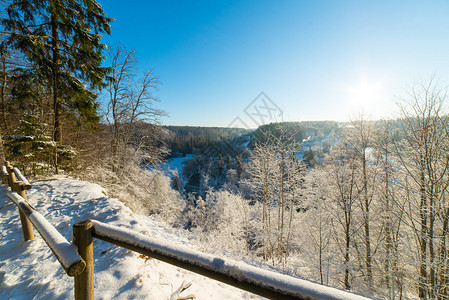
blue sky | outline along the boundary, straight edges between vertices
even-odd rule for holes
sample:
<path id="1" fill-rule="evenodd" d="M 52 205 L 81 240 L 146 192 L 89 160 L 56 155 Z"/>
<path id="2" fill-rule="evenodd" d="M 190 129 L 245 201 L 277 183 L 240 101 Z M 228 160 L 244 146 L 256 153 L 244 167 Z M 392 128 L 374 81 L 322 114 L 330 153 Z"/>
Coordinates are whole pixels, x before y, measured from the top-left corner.
<path id="1" fill-rule="evenodd" d="M 362 111 L 373 118 L 394 117 L 398 98 L 406 97 L 410 88 L 434 75 L 445 88 L 449 81 L 449 1 L 290 1 L 286 0 L 194 1 L 104 0 L 100 2 L 108 16 L 114 18 L 111 36 L 104 37 L 103 42 L 113 45 L 119 42 L 127 48 L 136 50 L 140 70 L 153 69 L 162 83 L 156 94 L 160 101 L 157 106 L 166 111 L 170 116 L 161 120 L 163 124 L 175 125 L 226 126 L 238 117 L 250 127 L 254 127 L 244 109 L 258 103 L 253 101 L 262 91 L 283 111 L 283 121 L 326 120 L 346 121 Z"/>

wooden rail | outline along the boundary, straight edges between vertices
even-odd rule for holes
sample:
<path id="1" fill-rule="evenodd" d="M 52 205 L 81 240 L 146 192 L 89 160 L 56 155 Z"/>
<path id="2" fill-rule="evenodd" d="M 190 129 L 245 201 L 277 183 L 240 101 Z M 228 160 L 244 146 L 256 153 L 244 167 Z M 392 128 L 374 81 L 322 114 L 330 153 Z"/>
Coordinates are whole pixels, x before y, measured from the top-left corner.
<path id="1" fill-rule="evenodd" d="M 26 198 L 25 190 L 30 189 L 31 185 L 17 168 L 12 168 L 7 161 L 2 168 L 3 182 L 8 183 L 13 191 L 6 194 L 18 206 L 21 217 L 25 240 L 34 240 L 31 223 L 36 228 L 69 276 L 74 276 L 75 300 L 94 300 L 93 238 L 97 238 L 205 276 L 270 299 L 342 299 L 361 300 L 369 298 L 331 287 L 326 287 L 316 283 L 269 271 L 231 260 L 196 251 L 189 248 L 163 242 L 133 231 L 95 221 L 87 220 L 76 223 L 73 227 L 73 246 L 68 242 L 50 223 L 29 204 Z"/>
<path id="2" fill-rule="evenodd" d="M 28 203 L 25 191 L 31 188 L 30 184 L 17 168 L 11 167 L 7 161 L 2 168 L 3 182 L 8 182 L 12 191 L 7 193 L 8 198 L 14 202 L 19 210 L 25 242 L 34 239 L 32 224 L 36 228 L 39 233 L 58 260 L 63 268 L 69 276 L 74 276 L 83 272 L 86 264 L 79 254 L 76 246 L 72 245 L 39 213 Z"/>
<path id="3" fill-rule="evenodd" d="M 75 277 L 79 287 L 83 286 L 87 290 L 92 291 L 92 294 L 84 292 L 82 297 L 76 299 L 94 299 L 93 290 L 93 263 L 89 264 L 93 260 L 92 241 L 94 237 L 151 257 L 242 289 L 270 299 L 345 299 L 360 300 L 369 298 L 331 287 L 327 287 L 308 281 L 254 267 L 246 264 L 200 252 L 191 249 L 160 241 L 130 230 L 92 220 L 87 220 L 74 224 L 74 237 L 81 255 L 86 262 L 86 270 L 81 274 Z M 83 247 L 87 247 L 82 255 Z"/>
<path id="4" fill-rule="evenodd" d="M 86 264 L 79 254 L 77 248 L 69 243 L 49 222 L 28 203 L 26 203 L 22 197 L 15 192 L 8 192 L 7 195 L 17 206 L 38 231 L 46 243 L 52 251 L 68 275 L 73 276 L 77 275 L 83 272 Z"/>

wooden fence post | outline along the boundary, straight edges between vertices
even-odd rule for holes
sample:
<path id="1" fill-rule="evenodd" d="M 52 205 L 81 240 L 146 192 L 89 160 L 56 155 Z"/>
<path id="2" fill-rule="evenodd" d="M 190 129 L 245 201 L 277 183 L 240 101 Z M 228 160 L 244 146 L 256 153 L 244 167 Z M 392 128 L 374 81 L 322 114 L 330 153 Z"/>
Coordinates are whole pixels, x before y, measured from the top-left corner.
<path id="1" fill-rule="evenodd" d="M 91 220 L 85 220 L 77 223 L 73 225 L 73 239 L 74 243 L 78 248 L 78 254 L 82 257 L 86 264 L 85 270 L 79 275 L 75 276 L 74 280 L 75 282 L 75 300 L 94 300 L 94 281 L 93 258 L 93 242 L 92 231 L 93 229 Z"/>
<path id="2" fill-rule="evenodd" d="M 10 165 L 9 161 L 5 161 L 4 164 L 7 170 L 7 171 L 9 175 L 9 169 Z M 8 184 L 11 188 L 12 189 L 11 177 L 8 175 Z"/>
<path id="3" fill-rule="evenodd" d="M 16 183 L 16 177 L 13 170 L 13 167 L 9 165 L 9 163 L 6 164 L 8 164 L 7 169 L 9 174 L 9 179 L 10 185 L 12 190 L 17 192 L 26 202 L 27 200 L 25 190 L 23 187 L 23 183 L 22 182 Z M 34 235 L 32 227 L 32 224 L 23 212 L 18 208 L 22 226 L 23 233 L 25 241 L 34 240 Z"/>

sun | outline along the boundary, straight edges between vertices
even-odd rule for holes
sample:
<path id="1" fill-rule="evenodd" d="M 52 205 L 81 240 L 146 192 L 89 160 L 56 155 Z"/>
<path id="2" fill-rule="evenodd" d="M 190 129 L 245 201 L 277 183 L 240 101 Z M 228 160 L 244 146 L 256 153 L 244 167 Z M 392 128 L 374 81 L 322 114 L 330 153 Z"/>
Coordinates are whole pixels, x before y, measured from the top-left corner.
<path id="1" fill-rule="evenodd" d="M 361 76 L 357 82 L 349 86 L 346 86 L 345 90 L 349 97 L 349 101 L 351 106 L 355 108 L 360 109 L 366 111 L 374 110 L 381 100 L 382 96 L 383 84 L 381 80 L 373 81 L 375 80 L 368 80 L 367 76 Z"/>

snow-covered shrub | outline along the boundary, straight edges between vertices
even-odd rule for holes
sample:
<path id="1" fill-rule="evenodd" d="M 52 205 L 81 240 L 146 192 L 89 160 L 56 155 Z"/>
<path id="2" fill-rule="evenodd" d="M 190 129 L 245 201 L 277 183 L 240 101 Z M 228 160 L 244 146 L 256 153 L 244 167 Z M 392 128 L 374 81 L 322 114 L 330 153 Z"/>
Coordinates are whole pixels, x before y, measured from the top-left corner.
<path id="1" fill-rule="evenodd" d="M 239 189 L 239 181 L 237 171 L 234 169 L 229 169 L 226 174 L 226 180 L 222 187 L 224 191 L 225 190 L 231 191 L 234 193 L 238 193 Z"/>
<path id="2" fill-rule="evenodd" d="M 170 224 L 177 225 L 180 220 L 182 211 L 184 210 L 185 202 L 182 198 L 178 190 L 173 189 L 171 185 L 171 179 L 162 172 L 157 170 L 145 171 L 143 172 L 148 175 L 149 183 L 149 190 L 148 201 L 152 203 L 148 207 L 153 207 L 152 210 Z"/>
<path id="3" fill-rule="evenodd" d="M 127 151 L 127 157 L 130 159 L 118 170 L 110 167 L 111 165 L 107 159 L 107 157 L 100 161 L 92 162 L 76 173 L 82 179 L 97 183 L 103 186 L 110 195 L 119 199 L 135 212 L 148 215 L 153 214 L 157 214 L 166 221 L 171 224 L 177 224 L 185 205 L 185 201 L 182 200 L 180 193 L 171 187 L 171 179 L 160 171 L 155 169 L 149 170 L 140 164 L 142 155 L 138 151 L 128 146 Z"/>
<path id="4" fill-rule="evenodd" d="M 209 194 L 209 196 L 215 203 L 215 213 L 217 216 L 218 221 L 213 234 L 214 238 L 211 238 L 210 245 L 223 248 L 223 245 L 227 245 L 228 249 L 234 252 L 242 252 L 248 249 L 249 239 L 249 229 L 250 207 L 247 201 L 243 199 L 240 195 L 231 193 L 227 191 L 221 191 Z"/>
<path id="5" fill-rule="evenodd" d="M 249 202 L 240 195 L 224 190 L 217 191 L 209 190 L 206 194 L 206 198 L 198 197 L 196 200 L 191 194 L 188 200 L 189 205 L 186 215 L 188 224 L 199 240 L 203 241 L 207 248 L 205 250 L 214 252 L 218 249 L 228 252 L 232 252 L 239 255 L 248 251 L 254 242 L 254 236 L 257 236 L 253 230 L 259 226 L 260 219 L 256 216 L 258 210 L 255 205 L 249 205 Z"/>

